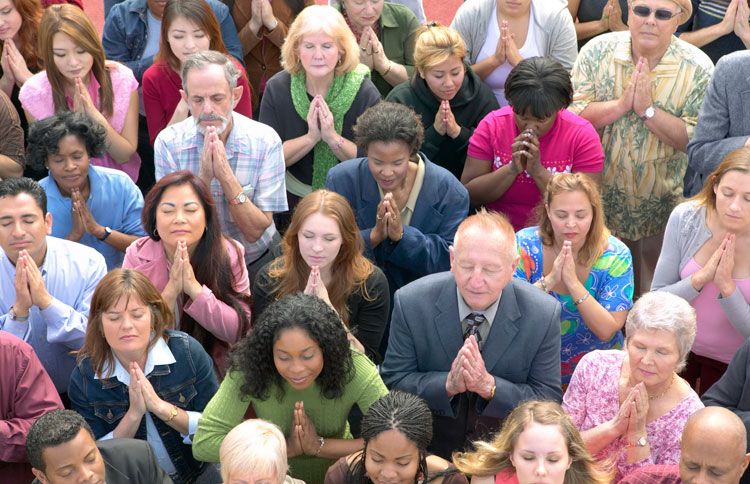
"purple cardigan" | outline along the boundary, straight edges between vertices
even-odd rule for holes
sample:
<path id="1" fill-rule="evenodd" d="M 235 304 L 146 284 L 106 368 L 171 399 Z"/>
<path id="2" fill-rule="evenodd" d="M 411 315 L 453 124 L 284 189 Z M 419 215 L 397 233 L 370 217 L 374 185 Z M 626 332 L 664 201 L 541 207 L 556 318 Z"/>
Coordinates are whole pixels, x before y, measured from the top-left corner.
<path id="1" fill-rule="evenodd" d="M 239 334 L 240 319 L 234 308 L 218 299 L 209 288 L 203 285 L 201 294 L 194 300 L 187 298 L 182 309 L 186 313 L 218 339 L 230 345 L 237 342 L 243 335 Z M 126 251 L 122 267 L 135 269 L 145 274 L 159 291 L 163 291 L 169 280 L 169 267 L 162 242 L 153 240 L 147 236 L 133 242 Z M 250 294 L 248 273 L 244 261 L 244 248 L 234 240 L 225 237 L 224 239 L 233 273 L 233 287 L 237 292 Z M 229 345 L 216 345 L 222 350 L 214 350 L 212 356 L 219 372 L 223 374 L 226 367 L 226 358 Z M 250 308 L 246 308 L 247 315 L 250 320 Z"/>

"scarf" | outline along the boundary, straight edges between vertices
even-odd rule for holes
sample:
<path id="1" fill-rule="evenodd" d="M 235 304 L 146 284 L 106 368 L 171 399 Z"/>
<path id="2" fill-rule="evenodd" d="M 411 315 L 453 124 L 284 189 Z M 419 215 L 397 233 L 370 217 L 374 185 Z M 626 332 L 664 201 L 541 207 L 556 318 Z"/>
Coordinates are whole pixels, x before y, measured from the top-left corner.
<path id="1" fill-rule="evenodd" d="M 369 77 L 369 70 L 365 65 L 359 64 L 354 70 L 343 75 L 335 76 L 333 81 L 324 99 L 334 118 L 334 129 L 340 136 L 343 126 L 343 120 L 359 90 L 361 85 L 365 78 Z M 312 186 L 313 190 L 324 187 L 327 172 L 339 162 L 332 149 L 321 139 L 315 146 L 313 152 L 313 173 Z M 291 75 L 291 93 L 293 104 L 298 115 L 305 121 L 311 104 L 306 89 L 304 72 Z"/>

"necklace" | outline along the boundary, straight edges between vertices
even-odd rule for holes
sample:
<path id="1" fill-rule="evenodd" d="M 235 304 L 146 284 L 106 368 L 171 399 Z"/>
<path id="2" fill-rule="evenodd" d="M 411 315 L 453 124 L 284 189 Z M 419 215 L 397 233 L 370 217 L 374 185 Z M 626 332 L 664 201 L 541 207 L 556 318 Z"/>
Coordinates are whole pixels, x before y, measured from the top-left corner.
<path id="1" fill-rule="evenodd" d="M 673 384 L 676 378 L 676 374 L 674 372 L 670 381 L 670 382 L 666 388 L 663 392 L 657 395 L 649 395 L 648 400 L 651 401 L 659 399 L 663 397 L 669 390 Z"/>

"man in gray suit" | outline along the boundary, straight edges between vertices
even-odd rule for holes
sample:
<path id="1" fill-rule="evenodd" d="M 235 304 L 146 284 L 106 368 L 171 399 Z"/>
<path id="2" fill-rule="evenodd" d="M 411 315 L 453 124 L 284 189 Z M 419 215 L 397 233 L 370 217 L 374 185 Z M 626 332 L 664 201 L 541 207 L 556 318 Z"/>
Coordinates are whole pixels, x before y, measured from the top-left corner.
<path id="1" fill-rule="evenodd" d="M 483 211 L 466 219 L 458 228 L 451 251 L 451 272 L 435 274 L 414 281 L 395 293 L 388 349 L 380 372 L 387 386 L 419 395 L 426 400 L 434 415 L 434 434 L 431 451 L 448 459 L 453 451 L 464 448 L 467 443 L 497 430 L 503 418 L 521 401 L 532 399 L 561 400 L 560 361 L 560 307 L 556 300 L 526 282 L 512 278 L 518 259 L 513 229 L 505 217 L 496 213 Z"/>
<path id="2" fill-rule="evenodd" d="M 688 143 L 688 168 L 685 178 L 685 196 L 692 196 L 700 191 L 707 177 L 718 165 L 729 152 L 744 146 L 750 146 L 750 51 L 743 50 L 723 56 L 717 63 L 710 83 L 705 94 L 692 140 Z"/>

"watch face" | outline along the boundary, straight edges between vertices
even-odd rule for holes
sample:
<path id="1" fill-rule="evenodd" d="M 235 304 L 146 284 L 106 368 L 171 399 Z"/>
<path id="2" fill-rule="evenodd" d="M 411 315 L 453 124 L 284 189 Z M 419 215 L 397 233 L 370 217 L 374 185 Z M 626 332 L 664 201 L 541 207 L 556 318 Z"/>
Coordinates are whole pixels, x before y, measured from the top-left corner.
<path id="1" fill-rule="evenodd" d="M 638 445 L 642 447 L 644 447 L 646 446 L 648 442 L 646 437 L 644 436 L 638 440 Z"/>
<path id="2" fill-rule="evenodd" d="M 241 203 L 246 203 L 248 200 L 248 198 L 245 193 L 240 193 L 237 197 L 238 202 Z"/>

